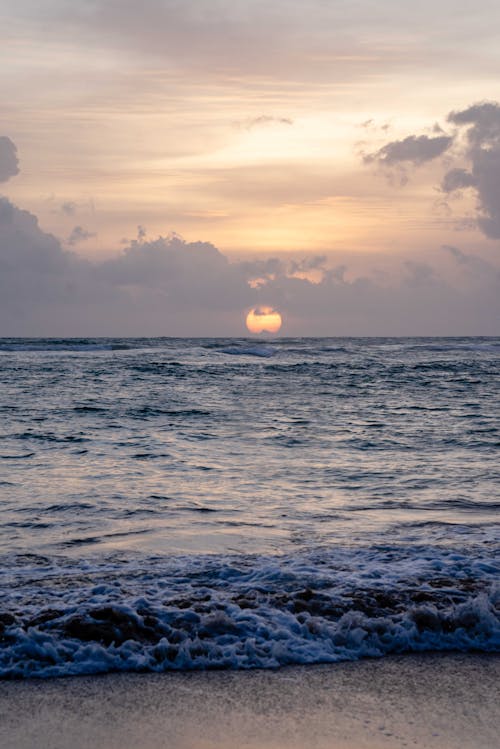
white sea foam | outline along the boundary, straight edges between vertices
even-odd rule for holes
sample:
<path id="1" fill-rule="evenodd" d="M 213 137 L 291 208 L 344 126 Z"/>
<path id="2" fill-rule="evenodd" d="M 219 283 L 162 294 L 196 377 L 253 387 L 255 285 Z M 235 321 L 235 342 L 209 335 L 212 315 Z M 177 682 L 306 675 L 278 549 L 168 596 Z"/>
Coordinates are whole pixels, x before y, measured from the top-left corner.
<path id="1" fill-rule="evenodd" d="M 420 549 L 420 554 L 394 548 L 374 550 L 358 549 L 282 558 L 260 557 L 213 557 L 165 559 L 158 558 L 78 563 L 27 557 L 10 559 L 10 571 L 4 567 L 1 582 L 5 592 L 0 649 L 0 676 L 7 678 L 85 674 L 121 670 L 147 670 L 154 671 L 217 668 L 273 668 L 281 665 L 332 662 L 396 653 L 444 650 L 496 652 L 500 650 L 498 567 L 490 556 L 479 553 L 475 558 L 456 552 L 440 552 Z M 11 576 L 18 580 L 15 588 L 7 588 Z"/>

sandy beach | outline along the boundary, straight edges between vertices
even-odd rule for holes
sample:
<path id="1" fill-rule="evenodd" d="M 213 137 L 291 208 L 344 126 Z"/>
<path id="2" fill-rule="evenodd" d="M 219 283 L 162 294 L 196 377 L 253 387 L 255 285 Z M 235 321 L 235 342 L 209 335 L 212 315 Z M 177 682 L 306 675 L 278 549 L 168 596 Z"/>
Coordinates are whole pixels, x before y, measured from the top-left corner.
<path id="1" fill-rule="evenodd" d="M 79 749 L 91 748 L 118 749 L 141 746 L 145 749 L 214 749 L 218 747 L 247 747 L 251 749 L 296 749 L 300 747 L 348 749 L 414 747 L 421 749 L 495 749 L 498 745 L 500 659 L 494 656 L 429 654 L 420 656 L 402 656 L 325 666 L 284 668 L 277 671 L 239 671 L 157 674 L 120 674 L 90 677 L 0 683 L 0 745 L 12 749 Z"/>

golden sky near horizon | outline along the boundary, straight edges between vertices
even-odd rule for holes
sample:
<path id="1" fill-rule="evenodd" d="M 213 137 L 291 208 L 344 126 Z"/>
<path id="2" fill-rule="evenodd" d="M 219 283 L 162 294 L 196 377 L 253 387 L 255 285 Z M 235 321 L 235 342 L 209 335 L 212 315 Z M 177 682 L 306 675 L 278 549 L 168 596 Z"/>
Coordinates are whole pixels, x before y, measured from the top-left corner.
<path id="1" fill-rule="evenodd" d="M 65 0 L 0 2 L 2 110 L 0 114 L 0 132 L 15 141 L 20 159 L 20 174 L 1 190 L 14 202 L 37 215 L 44 230 L 52 232 L 80 255 L 111 257 L 144 226 L 149 238 L 175 231 L 190 241 L 209 240 L 230 257 L 297 252 L 305 253 L 410 255 L 434 251 L 435 246 L 457 243 L 457 227 L 462 248 L 494 253 L 497 249 L 473 226 L 474 197 L 466 193 L 445 205 L 437 189 L 449 155 L 413 168 L 404 188 L 361 157 L 411 134 L 432 136 L 437 121 L 447 133 L 446 114 L 498 95 L 500 9 L 495 2 L 420 2 L 416 8 L 394 0 L 342 2 L 279 0 L 273 5 L 257 1 L 149 0 L 140 6 L 127 0 L 93 0 L 78 4 Z"/>

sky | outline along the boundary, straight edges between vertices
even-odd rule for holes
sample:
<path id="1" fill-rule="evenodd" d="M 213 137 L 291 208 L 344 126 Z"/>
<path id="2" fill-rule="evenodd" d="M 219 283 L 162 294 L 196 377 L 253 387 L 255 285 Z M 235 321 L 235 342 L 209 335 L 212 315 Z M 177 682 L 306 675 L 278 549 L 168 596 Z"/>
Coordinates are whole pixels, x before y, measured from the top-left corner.
<path id="1" fill-rule="evenodd" d="M 500 6 L 496 0 L 423 0 L 411 4 L 402 0 L 188 0 L 0 0 L 0 336 L 244 335 L 248 310 L 269 308 L 282 314 L 281 335 L 500 335 Z"/>

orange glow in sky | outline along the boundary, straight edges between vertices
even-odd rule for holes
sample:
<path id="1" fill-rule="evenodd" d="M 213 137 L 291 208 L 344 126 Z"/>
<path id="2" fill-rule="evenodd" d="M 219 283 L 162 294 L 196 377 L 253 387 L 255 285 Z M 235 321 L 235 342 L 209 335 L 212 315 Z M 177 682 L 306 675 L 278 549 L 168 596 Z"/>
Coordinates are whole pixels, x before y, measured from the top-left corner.
<path id="1" fill-rule="evenodd" d="M 170 336 L 311 335 L 498 335 L 500 220 L 500 97 L 498 93 L 500 2 L 459 3 L 449 0 L 328 2 L 291 0 L 144 0 L 140 3 L 94 0 L 85 4 L 69 0 L 0 2 L 1 52 L 0 107 L 0 215 L 0 267 L 0 336 L 166 335 Z M 272 303 L 285 308 L 283 321 Z"/>
<path id="2" fill-rule="evenodd" d="M 276 333 L 280 330 L 282 323 L 282 318 L 280 314 L 271 307 L 265 306 L 260 306 L 250 310 L 247 315 L 246 320 L 247 329 L 252 333 L 259 334 L 263 332 L 272 333 Z"/>

